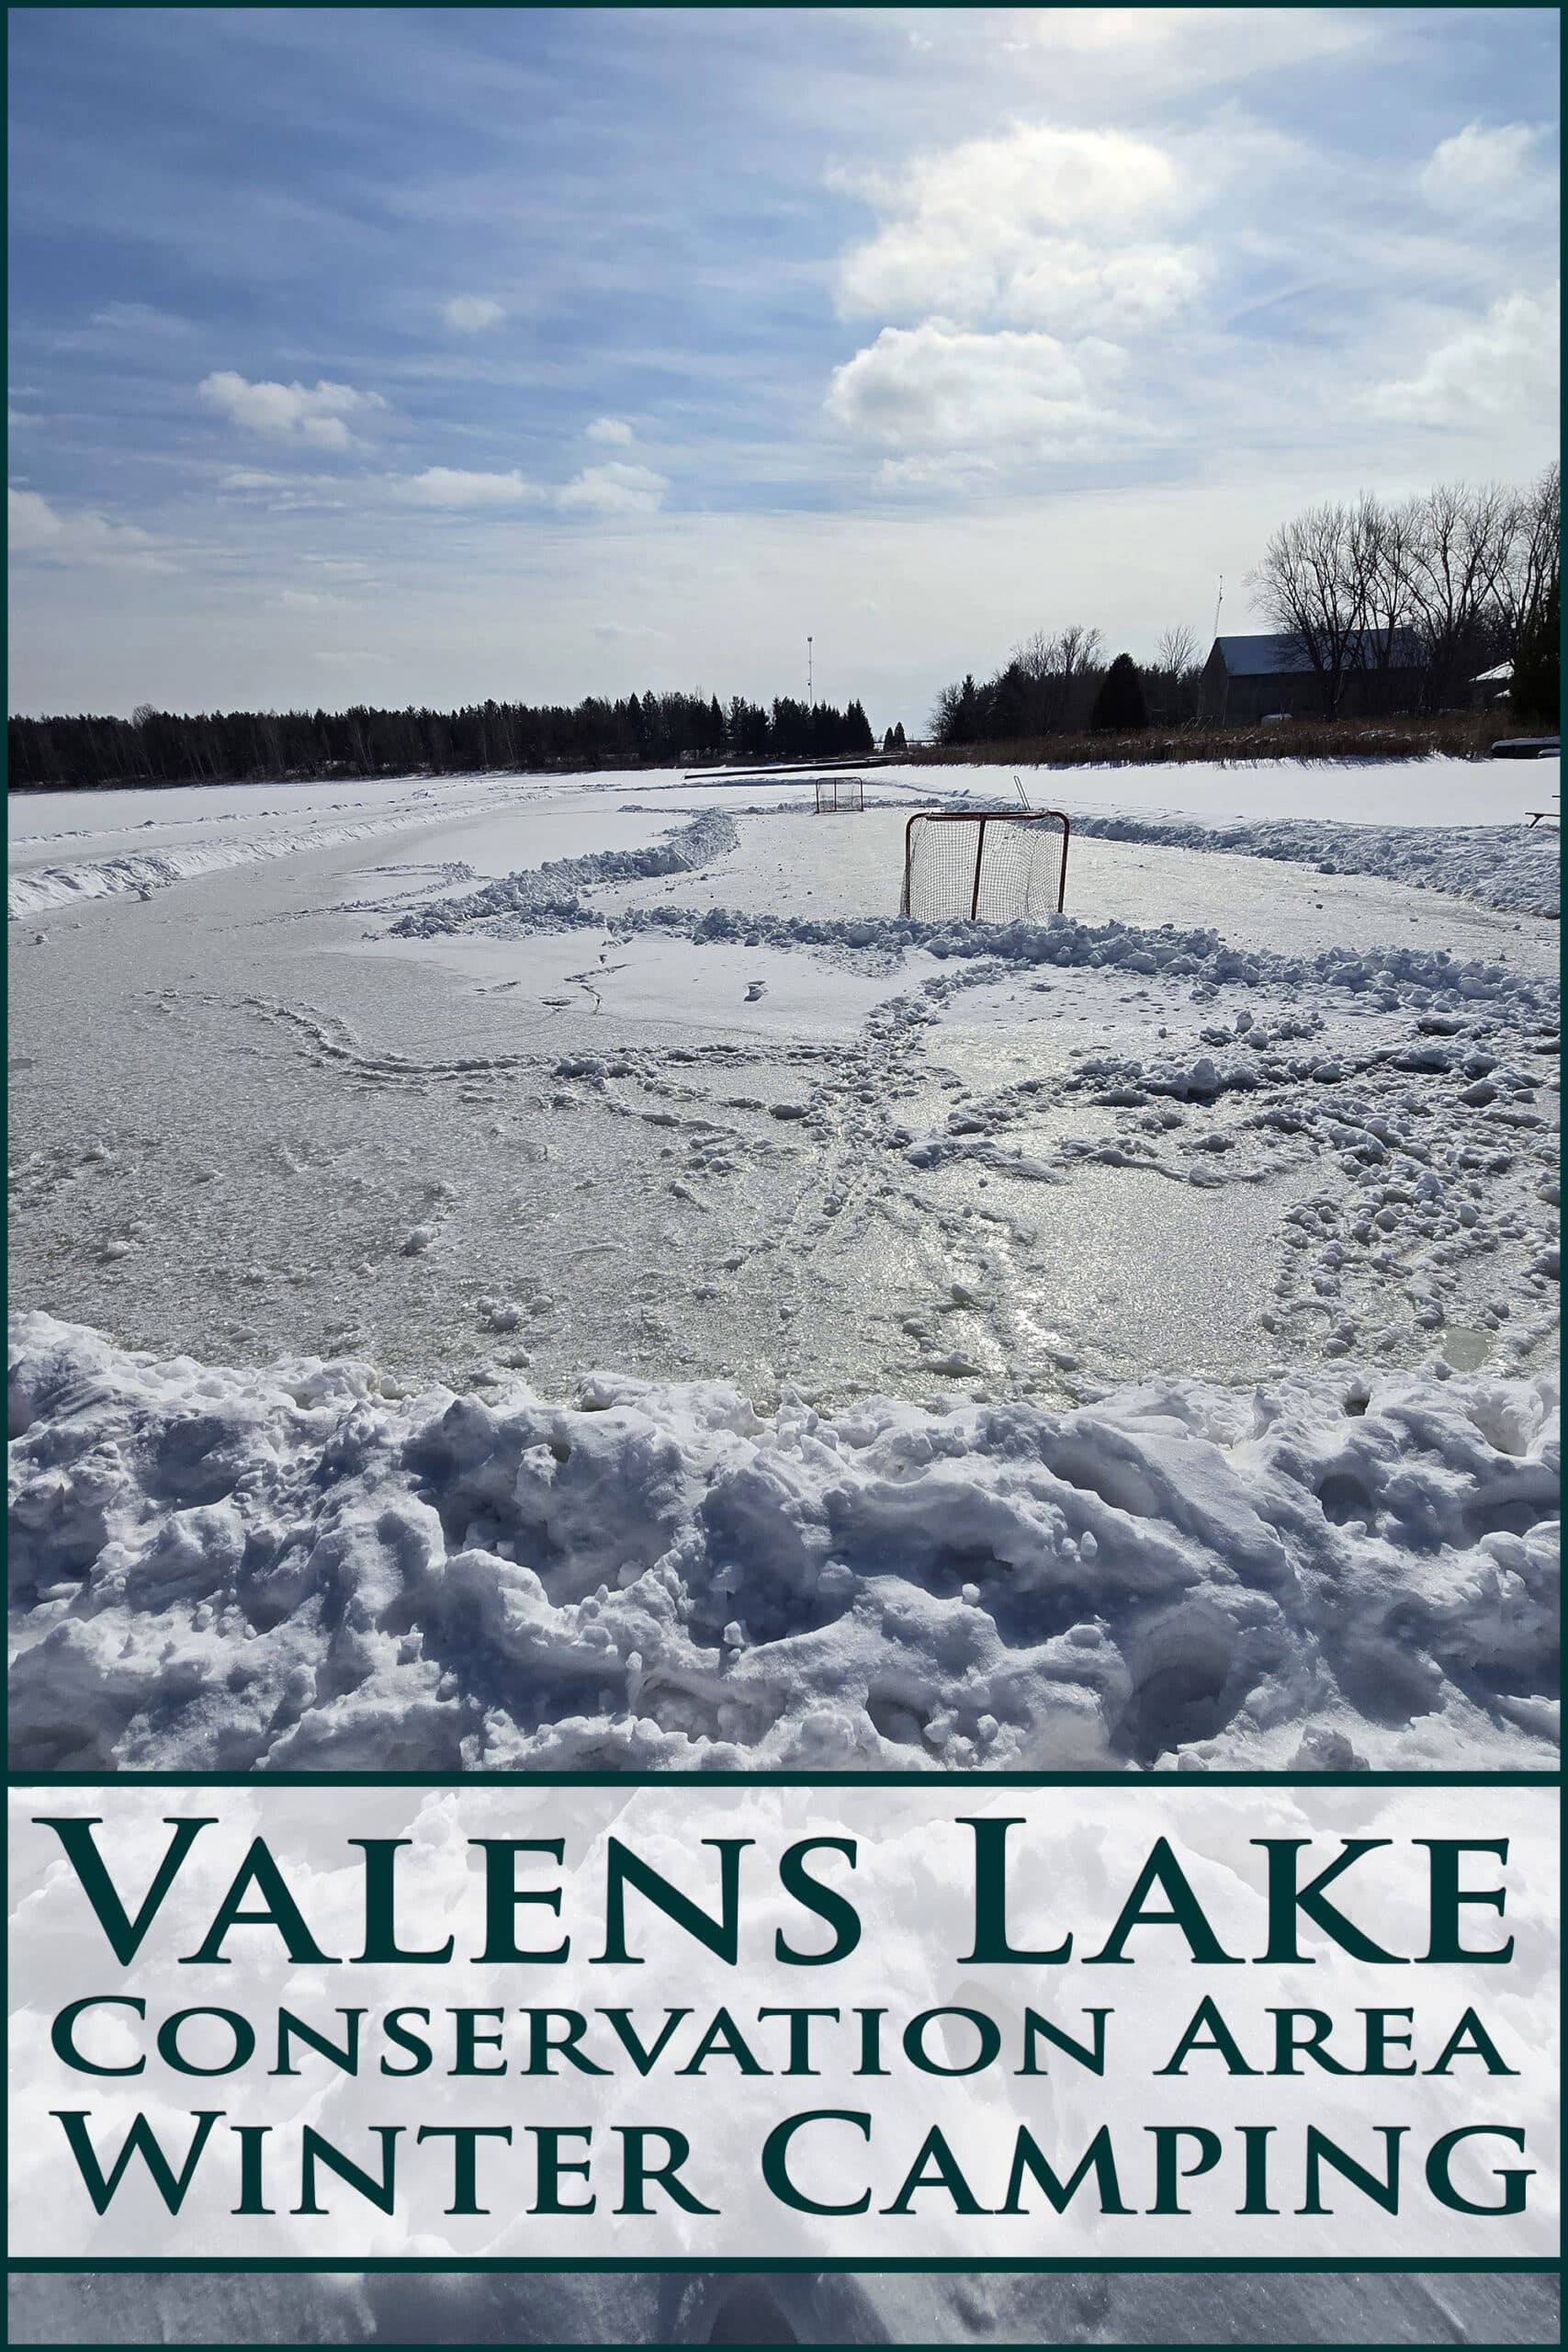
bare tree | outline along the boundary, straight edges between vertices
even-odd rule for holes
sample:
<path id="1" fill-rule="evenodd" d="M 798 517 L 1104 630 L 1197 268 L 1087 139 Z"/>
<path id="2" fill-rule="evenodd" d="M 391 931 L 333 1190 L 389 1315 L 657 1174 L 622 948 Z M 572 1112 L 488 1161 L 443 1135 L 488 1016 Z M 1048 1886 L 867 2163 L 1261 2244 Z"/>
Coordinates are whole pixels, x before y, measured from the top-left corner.
<path id="1" fill-rule="evenodd" d="M 1525 628 L 1539 611 L 1560 571 L 1561 527 L 1561 479 L 1559 463 L 1553 461 L 1518 501 L 1517 524 L 1508 562 L 1499 582 L 1498 596 L 1508 638 L 1508 652 L 1512 654 Z"/>
<path id="2" fill-rule="evenodd" d="M 1182 725 L 1196 718 L 1201 670 L 1199 641 L 1194 631 L 1185 624 L 1168 627 L 1158 639 L 1155 658 L 1142 672 L 1146 702 L 1150 716 L 1164 725 Z"/>
<path id="3" fill-rule="evenodd" d="M 1083 682 L 1099 673 L 1103 639 L 1100 629 L 1074 624 L 1050 635 L 1038 629 L 1013 649 L 1011 661 L 1027 683 L 1041 730 L 1059 730 L 1072 721 L 1074 702 L 1082 698 Z"/>
<path id="4" fill-rule="evenodd" d="M 1472 670 L 1497 658 L 1511 628 L 1506 586 L 1521 526 L 1521 503 L 1516 494 L 1493 482 L 1474 489 L 1462 484 L 1440 485 L 1413 503 L 1408 586 L 1413 620 L 1426 647 L 1432 691 L 1439 708 Z"/>
<path id="5" fill-rule="evenodd" d="M 1299 665 L 1315 672 L 1325 717 L 1337 715 L 1347 672 L 1359 658 L 1359 634 L 1365 625 L 1369 558 L 1364 529 L 1357 524 L 1355 508 L 1325 502 L 1276 529 L 1269 541 L 1261 562 L 1247 578 L 1258 603 L 1278 633 L 1299 641 Z"/>
<path id="6" fill-rule="evenodd" d="M 1153 668 L 1179 677 L 1199 667 L 1199 641 L 1194 631 L 1185 624 L 1167 628 L 1161 634 L 1156 649 Z"/>
<path id="7" fill-rule="evenodd" d="M 1392 666 L 1399 631 L 1409 627 L 1412 618 L 1411 575 L 1416 517 L 1412 503 L 1388 508 L 1369 492 L 1361 492 L 1353 510 L 1363 635 L 1360 645 L 1360 666 L 1383 671 Z"/>
<path id="8" fill-rule="evenodd" d="M 1039 628 L 1013 648 L 1011 658 L 1032 683 L 1040 684 L 1055 673 L 1057 665 L 1056 639 Z"/>

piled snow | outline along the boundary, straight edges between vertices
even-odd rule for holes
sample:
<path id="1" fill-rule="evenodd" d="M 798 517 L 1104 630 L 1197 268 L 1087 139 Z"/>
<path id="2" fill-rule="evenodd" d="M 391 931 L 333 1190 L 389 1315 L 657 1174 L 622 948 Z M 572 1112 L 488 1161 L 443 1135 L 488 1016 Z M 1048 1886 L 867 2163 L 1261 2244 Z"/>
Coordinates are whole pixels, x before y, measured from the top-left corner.
<path id="1" fill-rule="evenodd" d="M 1113 921 L 1097 926 L 1058 915 L 1038 923 L 923 922 L 899 916 L 814 919 L 712 908 L 705 911 L 664 906 L 625 910 L 612 919 L 612 933 L 660 932 L 685 936 L 697 943 L 823 948 L 881 959 L 917 947 L 942 960 L 986 960 L 1011 967 L 1104 969 L 1169 978 L 1194 990 L 1229 982 L 1296 990 L 1341 989 L 1371 1001 L 1424 1006 L 1437 1001 L 1511 1006 L 1522 1019 L 1541 1019 L 1558 1001 L 1554 984 L 1528 978 L 1501 962 L 1457 962 L 1449 951 L 1390 946 L 1336 947 L 1304 958 L 1230 945 L 1213 929 L 1139 928 Z M 523 903 L 493 924 L 497 936 L 518 936 L 556 927 L 556 918 Z M 469 902 L 448 901 L 399 922 L 399 933 L 429 922 L 433 929 L 467 927 L 456 910 Z"/>
<path id="2" fill-rule="evenodd" d="M 310 827 L 308 831 L 244 835 L 53 865 L 33 867 L 12 873 L 8 882 L 8 915 L 11 920 L 96 899 L 130 894 L 144 898 L 173 884 L 202 875 L 290 857 L 303 851 L 326 849 L 432 823 L 432 811 L 426 808 L 413 814 L 390 815 L 350 824 Z"/>
<path id="3" fill-rule="evenodd" d="M 569 1406 L 512 1381 L 482 1400 L 441 1388 L 400 1396 L 360 1364 L 309 1359 L 243 1372 L 121 1351 L 95 1332 L 30 1313 L 13 1324 L 12 1749 L 18 1769 L 553 1769 L 1204 1766 L 1471 1768 L 1551 1760 L 1556 1629 L 1554 1393 L 1545 1381 L 1403 1372 L 1303 1374 L 1249 1394 L 1162 1379 L 1064 1414 L 1033 1404 L 866 1401 L 821 1416 L 791 1395 L 767 1417 L 730 1386 L 590 1377 Z"/>
<path id="4" fill-rule="evenodd" d="M 1365 875 L 1469 899 L 1500 910 L 1555 917 L 1561 912 L 1559 859 L 1554 838 L 1520 826 L 1392 826 L 1280 820 L 1226 824 L 1142 817 L 1082 814 L 1074 820 L 1079 834 L 1310 865 L 1319 873 Z"/>
<path id="5" fill-rule="evenodd" d="M 581 904 L 581 891 L 611 884 L 693 871 L 738 846 L 739 836 L 728 814 L 707 810 L 648 846 L 632 849 L 610 849 L 549 860 L 538 866 L 513 873 L 479 890 L 411 911 L 391 927 L 396 936 L 422 937 L 492 926 L 511 933 L 577 927 L 600 920 Z"/>
<path id="6" fill-rule="evenodd" d="M 878 786 L 905 785 L 944 801 L 954 791 L 1006 806 L 1015 802 L 1014 774 L 1021 774 L 1032 804 L 1109 815 L 1198 820 L 1206 826 L 1305 819 L 1330 824 L 1437 828 L 1523 825 L 1526 804 L 1554 789 L 1555 765 L 1524 768 L 1512 760 L 1438 754 L 1421 758 L 1356 757 L 1343 760 L 1262 759 L 1138 762 L 1030 767 L 936 763 L 875 772 Z"/>

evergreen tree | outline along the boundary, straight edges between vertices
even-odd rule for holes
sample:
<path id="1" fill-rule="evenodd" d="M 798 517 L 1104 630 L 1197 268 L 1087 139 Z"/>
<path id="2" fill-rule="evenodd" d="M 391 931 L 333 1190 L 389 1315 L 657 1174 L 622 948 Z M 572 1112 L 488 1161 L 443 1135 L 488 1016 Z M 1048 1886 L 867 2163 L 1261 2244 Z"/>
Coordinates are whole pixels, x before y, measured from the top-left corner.
<path id="1" fill-rule="evenodd" d="M 1148 722 L 1140 673 L 1129 655 L 1124 653 L 1117 655 L 1102 680 L 1093 707 L 1089 725 L 1094 731 L 1126 732 L 1143 729 Z"/>
<path id="2" fill-rule="evenodd" d="M 894 731 L 894 747 L 901 752 L 908 748 L 905 729 L 901 721 L 896 724 Z"/>
<path id="3" fill-rule="evenodd" d="M 1560 719 L 1560 575 L 1554 574 L 1548 590 L 1525 622 L 1514 663 L 1510 698 L 1516 715 L 1557 729 Z"/>
<path id="4" fill-rule="evenodd" d="M 1004 741 L 1020 740 L 1030 731 L 1031 699 L 1028 681 L 1020 663 L 1015 660 L 1009 664 L 997 680 L 992 695 L 989 733 L 993 740 Z"/>

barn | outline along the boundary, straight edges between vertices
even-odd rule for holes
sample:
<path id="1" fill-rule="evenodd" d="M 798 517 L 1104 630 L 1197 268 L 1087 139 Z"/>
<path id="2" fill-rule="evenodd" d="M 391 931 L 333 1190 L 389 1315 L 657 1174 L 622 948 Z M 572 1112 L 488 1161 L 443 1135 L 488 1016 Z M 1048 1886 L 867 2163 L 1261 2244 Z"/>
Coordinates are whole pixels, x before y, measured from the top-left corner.
<path id="1" fill-rule="evenodd" d="M 1206 725 L 1249 724 L 1273 715 L 1319 718 L 1325 716 L 1323 686 L 1303 635 L 1269 634 L 1216 636 L 1200 681 L 1200 716 Z M 1339 715 L 1355 717 L 1414 711 L 1422 706 L 1426 684 L 1426 656 L 1418 638 L 1410 629 L 1395 628 L 1389 636 L 1374 631 L 1353 632 L 1347 644 L 1338 705 Z"/>

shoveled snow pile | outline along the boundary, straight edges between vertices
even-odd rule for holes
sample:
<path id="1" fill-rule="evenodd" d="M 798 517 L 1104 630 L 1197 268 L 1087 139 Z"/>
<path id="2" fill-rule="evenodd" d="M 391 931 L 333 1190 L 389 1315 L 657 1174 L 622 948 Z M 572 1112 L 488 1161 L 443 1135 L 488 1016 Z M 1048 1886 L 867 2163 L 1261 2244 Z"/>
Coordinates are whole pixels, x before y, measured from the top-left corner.
<path id="1" fill-rule="evenodd" d="M 1420 827 L 1280 820 L 1232 823 L 1084 813 L 1073 819 L 1075 832 L 1089 836 L 1303 864 L 1323 874 L 1368 876 L 1470 899 L 1500 910 L 1556 917 L 1560 910 L 1560 865 L 1556 836 L 1519 825 Z"/>
<path id="2" fill-rule="evenodd" d="M 477 891 L 412 911 L 390 927 L 394 935 L 417 937 L 490 927 L 512 931 L 567 929 L 602 920 L 582 905 L 579 893 L 586 889 L 694 870 L 737 847 L 739 837 L 728 813 L 707 810 L 649 845 L 630 850 L 613 849 L 546 861 L 543 865 L 510 874 Z"/>
<path id="3" fill-rule="evenodd" d="M 309 826 L 300 830 L 201 842 L 117 856 L 13 871 L 8 881 L 8 916 L 10 920 L 92 899 L 126 895 L 150 896 L 155 891 L 193 877 L 377 838 L 415 826 L 429 828 L 432 812 L 423 809 L 347 824 Z"/>
<path id="4" fill-rule="evenodd" d="M 1028 1767 L 1483 1768 L 1553 1760 L 1556 1625 L 1554 1394 L 1544 1381 L 1417 1372 L 1315 1372 L 1248 1393 L 1159 1379 L 1065 1413 L 1031 1404 L 870 1399 L 823 1416 L 791 1396 L 767 1418 L 728 1385 L 589 1378 L 571 1405 L 546 1402 L 519 1382 L 477 1396 L 389 1393 L 364 1365 L 308 1359 L 248 1372 L 121 1351 L 93 1331 L 29 1313 L 13 1322 L 12 1759 L 17 1769 L 292 1769 Z"/>
<path id="5" fill-rule="evenodd" d="M 1310 991 L 1344 991 L 1385 1009 L 1455 1002 L 1508 1008 L 1502 1017 L 1534 1023 L 1556 1011 L 1556 983 L 1529 979 L 1503 962 L 1461 961 L 1445 949 L 1340 946 L 1297 957 L 1228 944 L 1213 929 L 1141 928 L 1114 921 L 1096 925 L 1058 915 L 1041 922 L 920 922 L 900 916 L 807 918 L 728 910 L 657 906 L 625 909 L 607 920 L 612 937 L 641 932 L 674 933 L 705 944 L 818 948 L 868 955 L 881 964 L 903 949 L 919 948 L 942 959 L 994 961 L 1001 966 L 1115 970 L 1179 981 L 1196 997 L 1224 983 Z M 521 905 L 487 926 L 494 936 L 510 936 L 558 927 L 555 918 Z M 407 915 L 394 929 L 444 928 L 446 913 L 467 903 L 447 900 L 429 910 Z M 451 929 L 468 927 L 454 912 Z M 606 922 L 585 911 L 582 920 Z"/>

